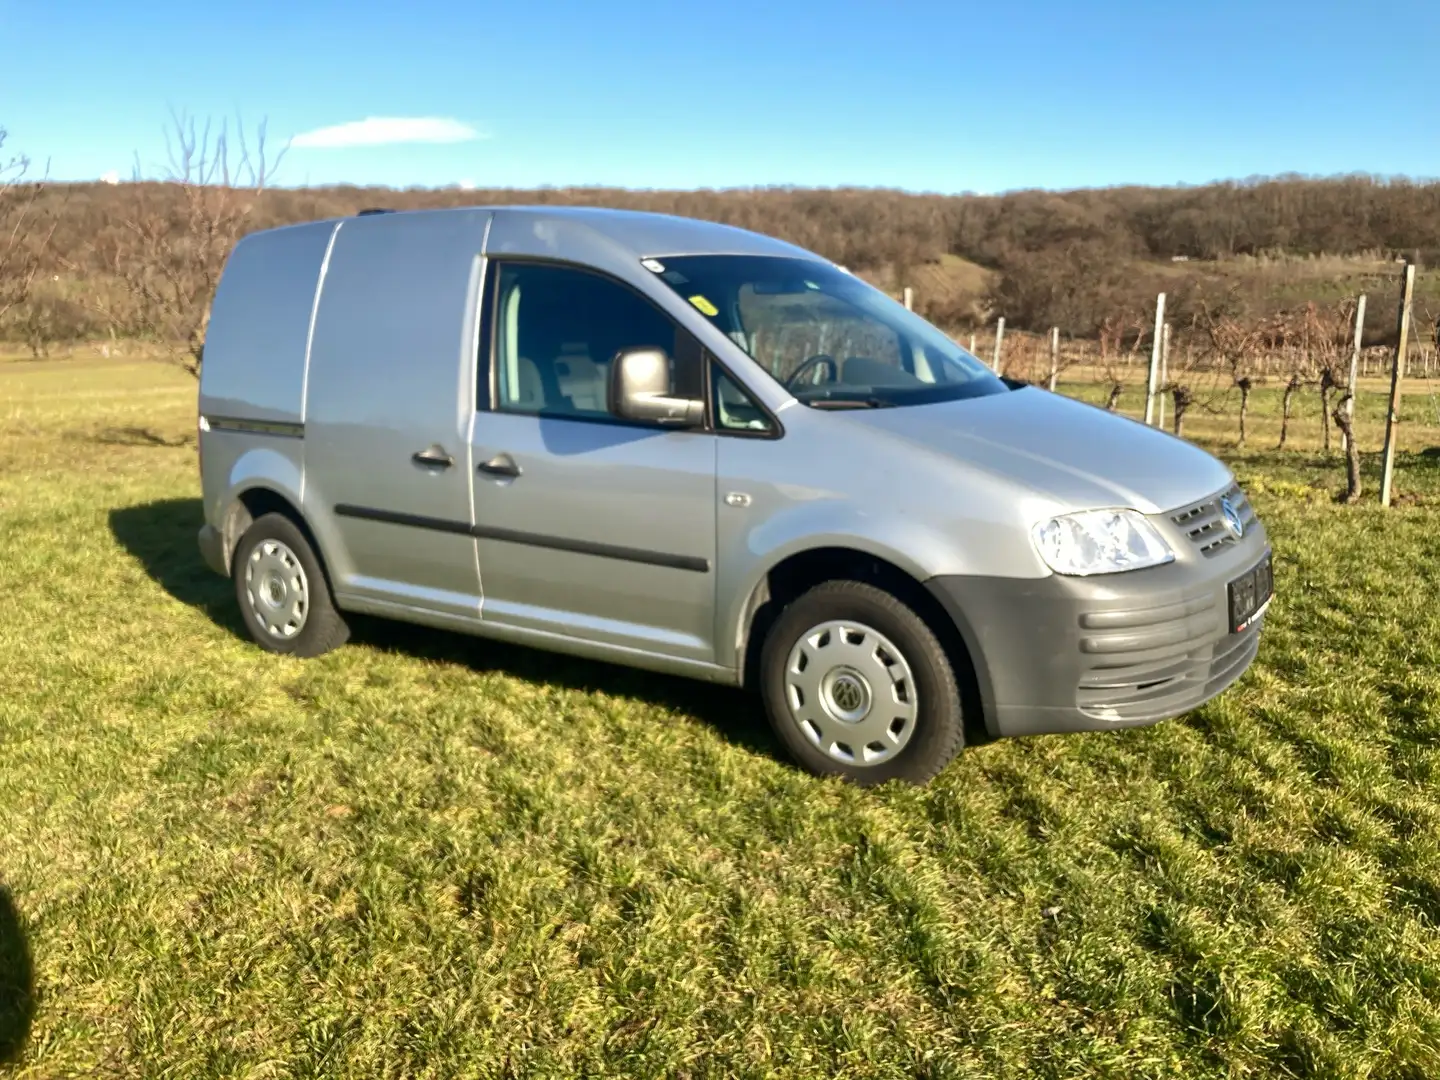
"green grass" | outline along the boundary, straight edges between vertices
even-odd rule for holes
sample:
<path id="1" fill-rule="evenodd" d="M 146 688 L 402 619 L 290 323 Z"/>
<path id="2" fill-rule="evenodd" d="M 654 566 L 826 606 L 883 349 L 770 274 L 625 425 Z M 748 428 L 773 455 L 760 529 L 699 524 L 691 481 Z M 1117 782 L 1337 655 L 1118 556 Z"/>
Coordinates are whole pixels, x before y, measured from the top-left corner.
<path id="1" fill-rule="evenodd" d="M 16 1076 L 200 1076 L 1368 1077 L 1413 1080 L 1440 1075 L 1440 572 L 1434 535 L 1440 466 L 1406 455 L 1399 487 L 1416 499 L 1391 511 L 1333 504 L 1339 468 L 1311 451 L 1232 457 L 1274 536 L 1279 594 L 1257 663 L 1239 685 L 1193 715 L 1144 730 L 997 743 L 968 750 L 929 787 L 862 790 L 806 777 L 784 762 L 750 699 L 733 692 L 407 627 L 361 622 L 354 644 L 314 662 L 279 660 L 242 641 L 228 586 L 201 566 L 193 446 L 193 383 L 170 368 L 93 362 L 0 365 L 0 1053 Z"/>

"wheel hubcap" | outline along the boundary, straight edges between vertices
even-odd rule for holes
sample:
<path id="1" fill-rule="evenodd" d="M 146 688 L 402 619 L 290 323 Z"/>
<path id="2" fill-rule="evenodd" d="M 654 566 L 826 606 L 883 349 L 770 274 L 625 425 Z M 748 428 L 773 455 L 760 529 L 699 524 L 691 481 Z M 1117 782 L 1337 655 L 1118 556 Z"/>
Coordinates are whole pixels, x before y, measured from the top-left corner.
<path id="1" fill-rule="evenodd" d="M 285 639 L 292 638 L 303 630 L 308 613 L 308 581 L 303 567 L 294 552 L 282 542 L 275 540 L 264 540 L 253 549 L 247 561 L 244 572 L 245 589 L 250 608 L 257 621 L 270 636 Z"/>
<path id="2" fill-rule="evenodd" d="M 919 703 L 913 675 L 907 660 L 890 640 L 867 625 L 851 621 L 832 621 L 815 626 L 800 637 L 789 654 L 785 668 L 786 697 L 791 717 L 807 740 L 833 759 L 851 765 L 874 766 L 892 758 L 904 748 L 915 731 Z"/>

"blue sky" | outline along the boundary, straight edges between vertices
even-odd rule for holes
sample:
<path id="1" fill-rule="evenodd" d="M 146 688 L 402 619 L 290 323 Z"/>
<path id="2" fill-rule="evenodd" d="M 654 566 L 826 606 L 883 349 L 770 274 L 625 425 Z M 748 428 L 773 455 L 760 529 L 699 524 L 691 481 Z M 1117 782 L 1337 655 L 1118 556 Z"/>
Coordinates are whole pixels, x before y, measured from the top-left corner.
<path id="1" fill-rule="evenodd" d="M 137 154 L 150 173 L 162 164 L 168 110 L 268 120 L 272 146 L 300 135 L 283 162 L 279 183 L 512 186 L 603 184 L 647 188 L 849 184 L 947 192 L 1196 182 L 1286 172 L 1440 175 L 1440 1 L 1406 0 L 1366 6 L 1322 0 L 1203 0 L 1164 4 L 1135 0 L 1014 0 L 999 3 L 722 0 L 710 3 L 411 0 L 407 6 L 371 2 L 112 0 L 0 0 L 0 125 L 10 129 L 12 148 L 46 160 L 55 179 L 93 179 L 115 170 L 128 177 Z"/>

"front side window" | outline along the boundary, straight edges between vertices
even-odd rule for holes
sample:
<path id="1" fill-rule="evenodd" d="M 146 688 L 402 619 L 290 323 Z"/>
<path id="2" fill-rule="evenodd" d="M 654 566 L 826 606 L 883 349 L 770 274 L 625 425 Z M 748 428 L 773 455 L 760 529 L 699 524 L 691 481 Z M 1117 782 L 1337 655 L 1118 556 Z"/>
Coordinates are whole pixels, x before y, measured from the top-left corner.
<path id="1" fill-rule="evenodd" d="M 675 397 L 701 397 L 702 381 L 700 347 L 665 314 L 633 290 L 602 276 L 573 268 L 540 264 L 507 264 L 500 268 L 496 301 L 494 355 L 497 406 L 506 411 L 595 419 L 608 418 L 607 387 L 610 362 L 620 350 L 635 347 L 660 348 L 671 357 L 671 392 Z"/>
<path id="2" fill-rule="evenodd" d="M 1006 392 L 1006 385 L 984 364 L 929 323 L 859 279 L 819 260 L 770 256 L 706 255 L 648 259 L 646 265 L 742 348 L 801 402 L 814 407 L 883 407 L 930 403 Z"/>
<path id="3" fill-rule="evenodd" d="M 712 365 L 712 378 L 715 427 L 719 430 L 724 431 L 771 435 L 775 430 L 774 423 L 746 391 L 727 373 L 717 365 Z"/>

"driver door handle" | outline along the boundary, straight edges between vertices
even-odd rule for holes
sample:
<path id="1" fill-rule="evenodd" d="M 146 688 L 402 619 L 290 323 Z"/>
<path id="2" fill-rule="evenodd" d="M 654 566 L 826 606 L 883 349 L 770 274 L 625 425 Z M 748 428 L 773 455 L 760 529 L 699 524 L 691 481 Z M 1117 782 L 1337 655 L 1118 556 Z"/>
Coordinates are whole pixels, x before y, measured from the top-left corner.
<path id="1" fill-rule="evenodd" d="M 453 457 L 445 452 L 443 448 L 437 445 L 433 445 L 425 450 L 416 452 L 412 456 L 412 461 L 416 464 L 429 467 L 448 468 L 454 464 Z"/>
<path id="2" fill-rule="evenodd" d="M 517 478 L 522 475 L 522 469 L 508 454 L 502 453 L 489 460 L 480 463 L 477 467 L 479 471 L 491 476 Z"/>

